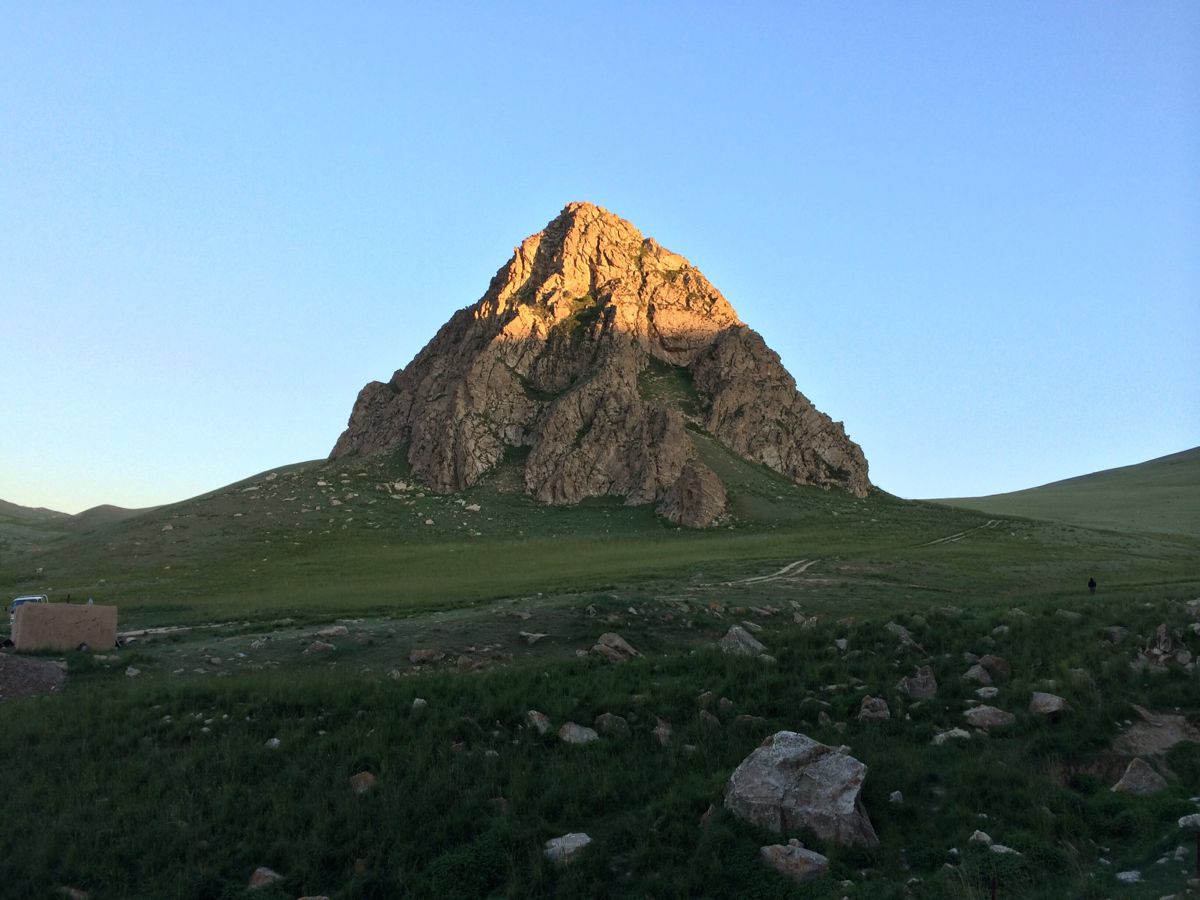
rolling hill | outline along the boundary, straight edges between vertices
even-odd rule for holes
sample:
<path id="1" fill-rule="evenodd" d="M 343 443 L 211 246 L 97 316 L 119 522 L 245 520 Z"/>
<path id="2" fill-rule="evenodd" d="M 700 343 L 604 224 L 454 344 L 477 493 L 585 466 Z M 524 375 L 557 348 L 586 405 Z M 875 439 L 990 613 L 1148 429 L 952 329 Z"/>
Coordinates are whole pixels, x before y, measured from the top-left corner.
<path id="1" fill-rule="evenodd" d="M 1108 529 L 1200 535 L 1200 451 L 1199 447 L 1133 465 L 1106 470 L 1009 493 L 977 497 L 941 499 L 932 502 L 999 515 L 1011 515 L 1052 520 Z"/>

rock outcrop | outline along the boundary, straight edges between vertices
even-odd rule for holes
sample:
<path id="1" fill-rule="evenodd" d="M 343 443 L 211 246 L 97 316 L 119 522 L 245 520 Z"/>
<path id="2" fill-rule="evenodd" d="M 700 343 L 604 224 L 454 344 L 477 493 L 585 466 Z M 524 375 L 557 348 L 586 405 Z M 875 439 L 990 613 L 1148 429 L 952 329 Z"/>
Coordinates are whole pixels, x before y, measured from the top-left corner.
<path id="1" fill-rule="evenodd" d="M 717 475 L 701 461 L 690 431 L 705 432 L 743 458 L 764 464 L 797 483 L 840 488 L 862 497 L 870 487 L 865 456 L 840 425 L 813 407 L 760 336 L 743 324 L 725 298 L 686 260 L 640 234 L 632 224 L 590 203 L 571 203 L 544 230 L 522 241 L 476 305 L 457 311 L 413 361 L 385 383 L 373 382 L 363 388 L 331 457 L 403 451 L 415 475 L 436 492 L 456 491 L 471 485 L 521 450 L 525 490 L 546 504 L 572 504 L 588 497 L 619 496 L 630 504 L 660 503 L 659 512 L 680 525 L 707 526 L 725 514 L 726 494 Z"/>

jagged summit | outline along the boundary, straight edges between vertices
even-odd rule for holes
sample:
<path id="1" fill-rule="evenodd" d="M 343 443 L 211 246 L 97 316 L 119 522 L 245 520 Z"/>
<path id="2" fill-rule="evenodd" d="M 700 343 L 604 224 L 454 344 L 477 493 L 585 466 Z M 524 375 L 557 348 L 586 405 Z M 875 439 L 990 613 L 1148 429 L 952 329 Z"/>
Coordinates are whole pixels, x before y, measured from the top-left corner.
<path id="1" fill-rule="evenodd" d="M 373 382 L 362 389 L 332 457 L 406 449 L 414 473 L 436 491 L 454 491 L 470 485 L 501 462 L 508 447 L 528 447 L 524 474 L 527 491 L 547 503 L 573 503 L 589 496 L 617 495 L 632 503 L 659 502 L 662 514 L 688 525 L 708 525 L 722 516 L 727 498 L 718 477 L 698 460 L 688 428 L 706 431 L 739 455 L 762 463 L 799 483 L 842 488 L 862 497 L 869 487 L 866 459 L 842 428 L 812 406 L 759 335 L 741 322 L 730 304 L 686 258 L 670 252 L 620 217 L 589 203 L 572 202 L 541 231 L 523 240 L 476 304 L 456 312 L 411 363 L 385 383 Z M 681 387 L 690 402 L 667 402 L 647 374 L 656 374 Z"/>

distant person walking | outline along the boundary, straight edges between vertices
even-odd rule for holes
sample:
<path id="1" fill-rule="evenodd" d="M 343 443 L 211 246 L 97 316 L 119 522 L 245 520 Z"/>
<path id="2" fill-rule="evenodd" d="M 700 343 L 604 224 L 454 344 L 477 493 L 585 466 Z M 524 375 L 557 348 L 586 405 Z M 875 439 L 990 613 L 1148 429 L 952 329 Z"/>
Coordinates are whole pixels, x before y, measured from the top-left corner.
<path id="1" fill-rule="evenodd" d="M 1096 593 L 1097 583 L 1094 577 L 1090 577 L 1088 583 L 1089 593 L 1093 595 Z"/>

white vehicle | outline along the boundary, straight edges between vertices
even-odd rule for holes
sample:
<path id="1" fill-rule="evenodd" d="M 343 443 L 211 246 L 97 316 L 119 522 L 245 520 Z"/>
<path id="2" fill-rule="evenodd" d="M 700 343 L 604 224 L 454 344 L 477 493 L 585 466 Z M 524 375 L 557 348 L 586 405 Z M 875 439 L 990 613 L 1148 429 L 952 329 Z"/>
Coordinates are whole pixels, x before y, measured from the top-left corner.
<path id="1" fill-rule="evenodd" d="M 17 608 L 28 603 L 47 603 L 49 598 L 45 595 L 26 595 L 15 598 L 9 605 L 10 619 L 10 628 L 15 620 L 15 612 Z"/>

